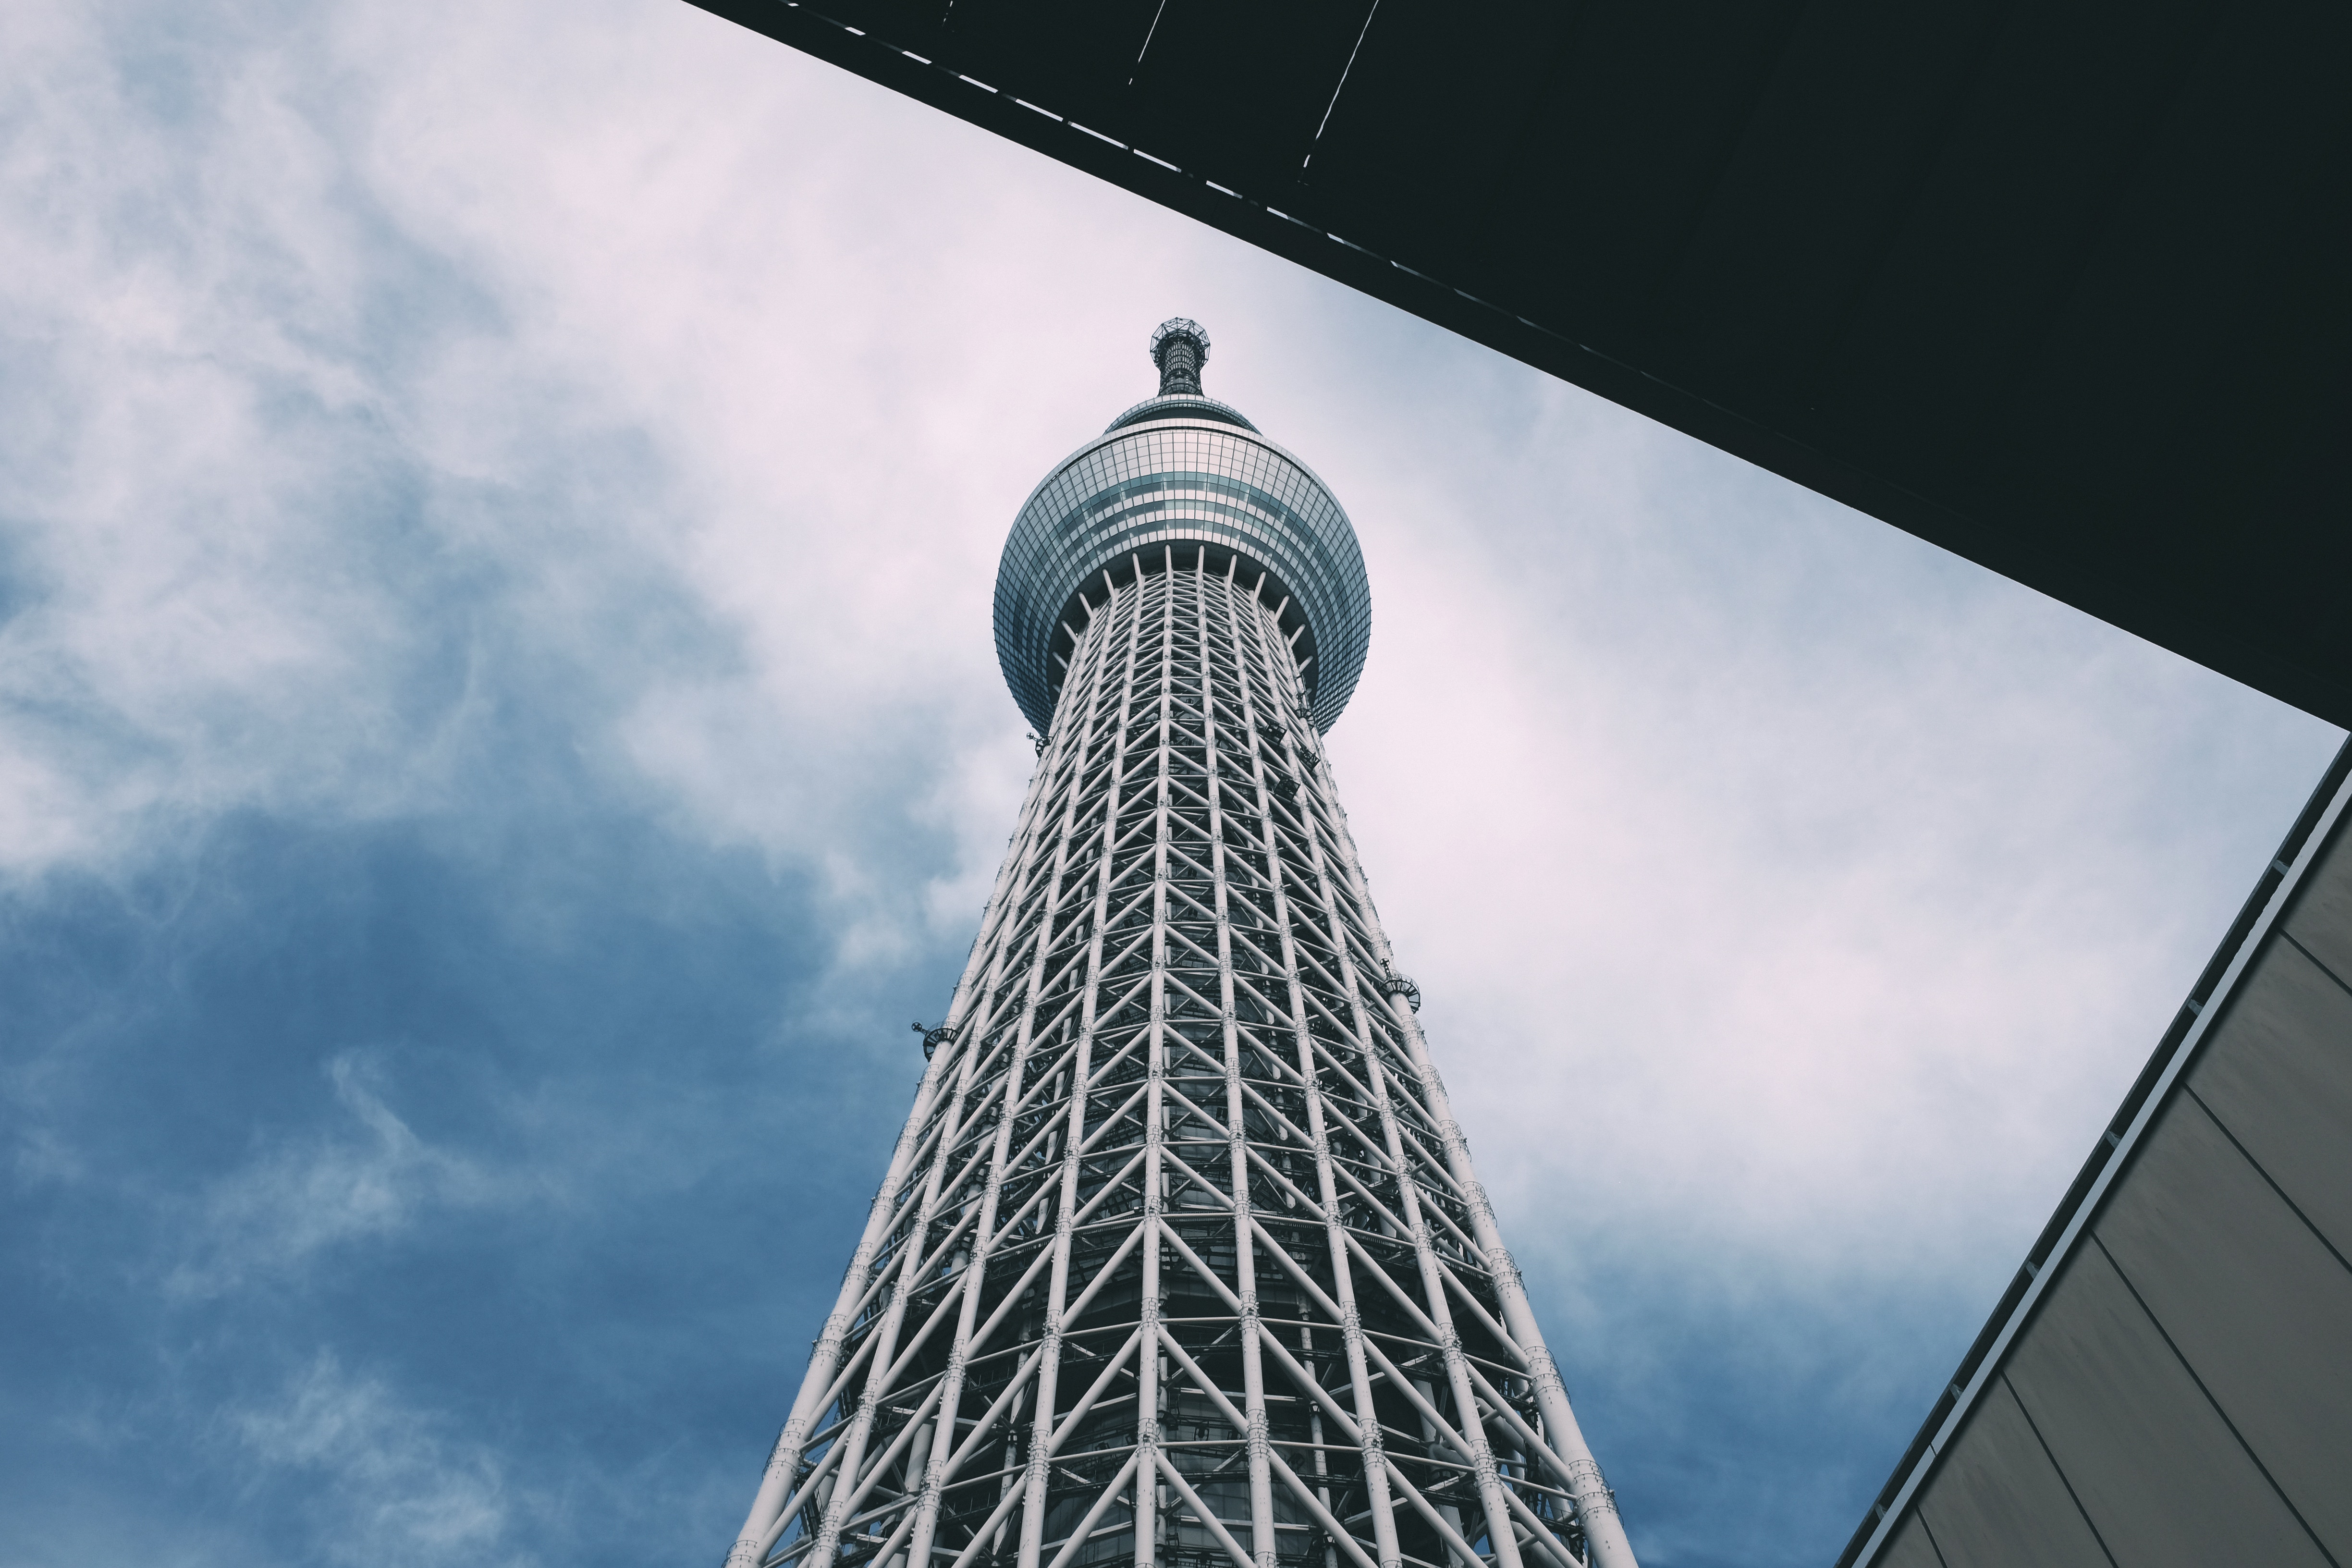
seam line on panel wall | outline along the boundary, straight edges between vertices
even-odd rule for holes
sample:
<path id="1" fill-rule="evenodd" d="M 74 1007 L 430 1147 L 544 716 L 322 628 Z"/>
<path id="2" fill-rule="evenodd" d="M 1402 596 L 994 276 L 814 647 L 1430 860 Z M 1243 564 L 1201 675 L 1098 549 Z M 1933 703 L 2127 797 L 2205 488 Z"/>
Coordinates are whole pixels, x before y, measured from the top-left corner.
<path id="1" fill-rule="evenodd" d="M 2199 1106 L 2224 1136 L 2342 1268 L 2352 1273 L 2352 1264 L 2268 1171 L 2263 1163 L 2240 1140 L 2216 1110 L 2204 1100 L 2192 1084 L 2183 1084 L 2183 1093 Z"/>
<path id="2" fill-rule="evenodd" d="M 2308 959 L 2336 985 L 2348 994 L 2352 994 L 2352 982 L 2348 982 L 2326 962 L 2314 953 L 2290 931 L 2283 931 L 2279 934 L 2299 952 Z"/>
<path id="3" fill-rule="evenodd" d="M 2257 1452 L 2144 1297 L 2137 1285 L 2095 1229 L 2089 1234 L 2092 1244 L 2113 1269 L 2147 1321 L 2183 1371 L 2272 1490 L 2324 1559 L 2333 1566 L 2338 1563 Z"/>
<path id="4" fill-rule="evenodd" d="M 2024 1399 L 2003 1370 L 1999 1376 L 1999 1381 L 2021 1413 L 2052 1471 L 2060 1480 L 2076 1511 L 2112 1568 L 2121 1568 L 2086 1506 L 2083 1502 Z"/>
<path id="5" fill-rule="evenodd" d="M 1926 1536 L 1936 1561 L 1937 1568 L 1951 1568 L 1950 1560 L 1943 1551 L 1930 1523 L 1923 1512 L 1916 1515 L 1922 1533 Z"/>

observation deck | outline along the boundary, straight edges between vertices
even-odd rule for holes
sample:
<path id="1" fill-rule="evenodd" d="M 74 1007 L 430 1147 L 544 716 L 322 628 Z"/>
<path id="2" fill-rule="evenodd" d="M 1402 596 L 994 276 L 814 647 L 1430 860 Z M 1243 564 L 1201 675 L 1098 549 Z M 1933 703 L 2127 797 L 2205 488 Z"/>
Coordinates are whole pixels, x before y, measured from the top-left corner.
<path id="1" fill-rule="evenodd" d="M 1315 724 L 1328 733 L 1350 698 L 1369 650 L 1370 585 L 1352 523 L 1332 492 L 1303 462 L 1265 437 L 1241 412 L 1204 395 L 1199 380 L 1210 342 L 1199 324 L 1178 318 L 1163 324 L 1151 339 L 1151 355 L 1161 374 L 1160 395 L 1123 412 L 1104 432 L 1059 464 L 1029 495 L 1010 531 L 994 594 L 994 627 L 1001 667 L 1016 702 L 1040 735 L 1049 732 L 1065 661 L 1091 615 L 1115 584 L 1162 569 L 1171 545 L 1180 564 L 1190 566 L 1204 553 L 1207 569 L 1223 574 L 1237 557 L 1236 581 L 1257 584 L 1261 600 L 1275 610 L 1300 663 Z"/>

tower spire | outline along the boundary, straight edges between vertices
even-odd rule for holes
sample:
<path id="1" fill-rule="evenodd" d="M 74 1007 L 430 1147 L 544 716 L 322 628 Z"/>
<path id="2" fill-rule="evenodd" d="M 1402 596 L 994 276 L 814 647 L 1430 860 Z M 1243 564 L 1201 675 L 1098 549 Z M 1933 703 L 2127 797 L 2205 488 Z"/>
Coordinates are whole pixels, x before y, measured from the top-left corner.
<path id="1" fill-rule="evenodd" d="M 1162 323 L 1153 333 L 1149 349 L 1160 374 L 1160 395 L 1203 395 L 1200 374 L 1209 356 L 1210 341 L 1204 329 L 1190 319 L 1173 318 Z"/>

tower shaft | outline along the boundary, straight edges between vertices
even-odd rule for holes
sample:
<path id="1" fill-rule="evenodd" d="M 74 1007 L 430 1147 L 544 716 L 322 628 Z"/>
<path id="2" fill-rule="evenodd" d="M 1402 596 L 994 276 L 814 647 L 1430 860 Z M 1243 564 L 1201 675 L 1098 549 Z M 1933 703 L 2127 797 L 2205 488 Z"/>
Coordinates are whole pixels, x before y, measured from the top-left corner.
<path id="1" fill-rule="evenodd" d="M 1045 743 L 982 927 L 847 1275 L 730 1563 L 820 1568 L 1631 1568 L 1633 1559 L 1476 1178 L 1375 911 L 1336 795 L 1276 586 L 1243 555 L 1190 541 L 1134 552 L 1082 587 Z"/>

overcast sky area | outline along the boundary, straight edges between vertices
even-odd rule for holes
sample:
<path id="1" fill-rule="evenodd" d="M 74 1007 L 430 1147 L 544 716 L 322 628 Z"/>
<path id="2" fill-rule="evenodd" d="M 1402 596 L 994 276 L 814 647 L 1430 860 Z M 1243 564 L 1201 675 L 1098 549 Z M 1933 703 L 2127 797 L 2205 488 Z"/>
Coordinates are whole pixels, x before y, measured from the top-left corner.
<path id="1" fill-rule="evenodd" d="M 1172 313 L 1209 327 L 1207 384 L 1320 472 L 1360 530 L 1376 606 L 1370 666 L 1330 747 L 1375 891 L 1579 1411 L 1650 1568 L 1827 1567 L 1900 1453 L 2342 738 L 2336 730 L 1643 419 L 673 0 L 140 5 L 15 0 L 0 15 L 0 1559 L 7 1567 L 717 1563 L 786 1410 L 922 1065 L 907 1022 L 945 1010 L 1033 760 L 992 657 L 989 599 L 1005 529 L 1033 483 L 1154 384 L 1144 342 Z"/>

